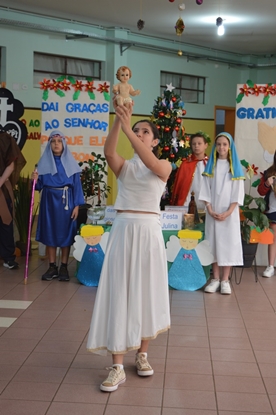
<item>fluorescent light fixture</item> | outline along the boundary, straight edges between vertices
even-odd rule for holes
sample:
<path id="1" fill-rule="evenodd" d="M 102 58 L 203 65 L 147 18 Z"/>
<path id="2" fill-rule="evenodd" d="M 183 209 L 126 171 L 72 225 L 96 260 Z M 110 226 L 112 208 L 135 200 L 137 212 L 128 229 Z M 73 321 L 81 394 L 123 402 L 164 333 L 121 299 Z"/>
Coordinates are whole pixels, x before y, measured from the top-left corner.
<path id="1" fill-rule="evenodd" d="M 216 20 L 216 26 L 218 27 L 217 32 L 218 35 L 220 36 L 224 35 L 225 31 L 223 23 L 223 19 L 220 17 L 219 16 Z"/>

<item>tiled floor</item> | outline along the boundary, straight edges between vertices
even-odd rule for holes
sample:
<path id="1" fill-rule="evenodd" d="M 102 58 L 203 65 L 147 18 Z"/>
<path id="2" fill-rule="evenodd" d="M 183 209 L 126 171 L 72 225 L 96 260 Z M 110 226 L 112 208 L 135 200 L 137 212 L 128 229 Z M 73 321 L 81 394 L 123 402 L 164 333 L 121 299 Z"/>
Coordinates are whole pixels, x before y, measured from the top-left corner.
<path id="1" fill-rule="evenodd" d="M 97 356 L 86 352 L 86 342 L 96 289 L 80 285 L 74 277 L 68 283 L 40 281 L 40 276 L 47 267 L 47 263 L 34 254 L 30 258 L 28 283 L 24 284 L 24 258 L 19 259 L 21 266 L 19 270 L 6 270 L 0 263 L 0 415 L 231 415 L 276 414 L 276 277 L 268 279 L 260 278 L 256 284 L 252 270 L 245 270 L 241 284 L 237 286 L 233 280 L 233 292 L 231 296 L 223 296 L 219 294 L 204 294 L 202 290 L 196 292 L 170 291 L 172 326 L 170 332 L 159 336 L 150 346 L 149 359 L 155 370 L 154 376 L 147 378 L 138 378 L 133 365 L 134 351 L 125 358 L 127 381 L 117 391 L 110 394 L 99 391 L 99 385 L 107 373 L 105 368 L 111 364 L 111 359 Z M 72 260 L 69 270 L 73 276 L 76 263 Z M 259 275 L 264 268 L 258 268 Z"/>

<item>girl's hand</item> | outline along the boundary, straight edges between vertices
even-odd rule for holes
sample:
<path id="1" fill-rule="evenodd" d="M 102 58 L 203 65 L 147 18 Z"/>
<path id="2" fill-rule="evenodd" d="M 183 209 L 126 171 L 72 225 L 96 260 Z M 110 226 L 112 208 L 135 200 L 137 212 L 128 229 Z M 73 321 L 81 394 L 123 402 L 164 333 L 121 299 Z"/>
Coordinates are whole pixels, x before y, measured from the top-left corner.
<path id="1" fill-rule="evenodd" d="M 215 219 L 220 221 L 224 221 L 229 215 L 230 217 L 230 213 L 228 211 L 218 214 L 217 213 Z"/>
<path id="2" fill-rule="evenodd" d="M 77 206 L 73 209 L 71 217 L 74 221 L 77 219 L 79 210 L 79 206 Z"/>
<path id="3" fill-rule="evenodd" d="M 265 183 L 268 187 L 272 186 L 275 178 L 275 176 L 272 176 L 268 178 Z"/>
<path id="4" fill-rule="evenodd" d="M 31 179 L 37 181 L 38 179 L 38 172 L 37 171 L 33 171 L 31 175 Z"/>
<path id="5" fill-rule="evenodd" d="M 117 106 L 116 109 L 116 113 L 120 120 L 122 125 L 122 129 L 125 134 L 130 128 L 131 130 L 131 120 L 133 104 L 129 103 L 125 104 L 127 105 Z"/>

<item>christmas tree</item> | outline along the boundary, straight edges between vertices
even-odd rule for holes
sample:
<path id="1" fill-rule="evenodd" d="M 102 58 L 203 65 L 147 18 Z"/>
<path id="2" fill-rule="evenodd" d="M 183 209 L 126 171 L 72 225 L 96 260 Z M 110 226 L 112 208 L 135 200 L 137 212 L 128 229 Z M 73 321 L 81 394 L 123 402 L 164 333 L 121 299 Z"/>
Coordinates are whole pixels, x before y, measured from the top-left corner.
<path id="1" fill-rule="evenodd" d="M 172 172 L 169 178 L 166 191 L 162 197 L 161 206 L 161 210 L 166 205 L 170 204 L 173 183 L 177 169 L 180 165 L 183 159 L 187 158 L 191 154 L 191 150 L 189 140 L 189 136 L 185 134 L 185 129 L 182 123 L 182 117 L 186 115 L 186 111 L 184 109 L 184 104 L 180 95 L 174 93 L 172 84 L 169 84 L 161 96 L 157 97 L 152 113 L 152 120 L 159 130 L 160 137 L 159 150 L 159 158 L 166 159 L 172 163 Z"/>

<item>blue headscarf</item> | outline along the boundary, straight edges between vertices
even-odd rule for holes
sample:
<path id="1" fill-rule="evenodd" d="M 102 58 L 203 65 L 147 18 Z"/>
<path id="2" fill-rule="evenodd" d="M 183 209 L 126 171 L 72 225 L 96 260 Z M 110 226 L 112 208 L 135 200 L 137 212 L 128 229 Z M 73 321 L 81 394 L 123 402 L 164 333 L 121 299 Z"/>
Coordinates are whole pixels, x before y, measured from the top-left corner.
<path id="1" fill-rule="evenodd" d="M 236 149 L 233 138 L 229 133 L 225 132 L 221 132 L 216 136 L 214 145 L 213 145 L 210 156 L 204 171 L 202 174 L 209 177 L 213 177 L 214 173 L 214 170 L 217 160 L 216 141 L 218 137 L 223 136 L 228 139 L 230 144 L 229 153 L 230 170 L 232 175 L 232 180 L 245 180 L 244 174 Z"/>
<path id="2" fill-rule="evenodd" d="M 51 142 L 54 136 L 58 136 L 62 138 L 63 150 L 61 156 L 61 162 L 65 170 L 67 177 L 74 175 L 76 173 L 80 173 L 81 169 L 69 150 L 63 133 L 57 130 L 53 130 L 50 135 L 48 142 L 44 152 L 39 161 L 37 168 L 39 175 L 49 174 L 53 175 L 57 173 L 57 169 L 53 153 L 51 147 Z"/>

